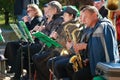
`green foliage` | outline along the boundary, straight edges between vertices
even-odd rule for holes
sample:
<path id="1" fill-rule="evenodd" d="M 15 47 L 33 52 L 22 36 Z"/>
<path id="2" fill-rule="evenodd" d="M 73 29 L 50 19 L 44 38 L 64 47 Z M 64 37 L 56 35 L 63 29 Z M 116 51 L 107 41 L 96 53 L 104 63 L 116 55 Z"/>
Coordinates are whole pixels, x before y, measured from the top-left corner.
<path id="1" fill-rule="evenodd" d="M 1 2 L 0 7 L 0 14 L 4 14 L 5 24 L 9 24 L 9 17 L 12 16 L 13 16 L 13 11 L 14 7 L 13 9 L 14 5 L 14 0 L 0 0 L 0 4 Z"/>
<path id="2" fill-rule="evenodd" d="M 39 0 L 40 5 L 39 3 L 39 6 L 41 10 L 43 6 L 43 5 L 49 2 L 51 0 Z"/>
<path id="3" fill-rule="evenodd" d="M 1 2 L 0 6 L 0 10 L 3 12 L 6 12 L 4 11 L 9 12 L 13 12 L 14 0 L 0 0 L 0 4 Z"/>
<path id="4" fill-rule="evenodd" d="M 5 15 L 0 13 L 0 28 L 10 29 L 10 26 L 8 25 L 3 24 L 5 23 L 4 16 Z M 13 17 L 10 17 L 9 20 L 10 23 L 15 23 L 15 21 Z"/>
<path id="5" fill-rule="evenodd" d="M 3 24 L 4 22 L 4 17 L 1 13 L 0 15 L 0 24 Z"/>

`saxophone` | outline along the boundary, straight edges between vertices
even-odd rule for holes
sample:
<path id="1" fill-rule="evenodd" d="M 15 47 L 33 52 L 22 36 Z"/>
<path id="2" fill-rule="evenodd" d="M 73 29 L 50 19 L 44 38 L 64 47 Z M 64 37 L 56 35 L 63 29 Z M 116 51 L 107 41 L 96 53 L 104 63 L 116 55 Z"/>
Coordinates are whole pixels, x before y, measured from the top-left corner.
<path id="1" fill-rule="evenodd" d="M 69 63 L 72 63 L 72 65 L 74 72 L 76 72 L 82 68 L 83 68 L 82 59 L 80 53 L 75 53 L 77 54 L 72 57 L 71 58 L 69 61 Z M 81 28 L 77 28 L 73 30 L 71 34 L 72 34 L 72 37 L 75 44 L 79 41 L 78 38 L 80 34 L 80 32 L 83 28 L 84 27 L 79 27 Z M 77 33 L 78 31 L 79 33 Z M 77 35 L 77 36 L 76 37 L 76 35 Z"/>
<path id="2" fill-rule="evenodd" d="M 74 25 L 72 23 L 68 23 L 66 26 L 65 24 L 64 31 L 66 35 L 66 41 L 67 41 L 71 42 L 72 40 L 70 32 L 68 29 L 69 27 L 69 25 Z M 66 49 L 68 48 L 65 48 L 67 47 L 63 48 L 60 54 L 62 56 L 71 54 L 70 53 L 70 51 Z"/>
<path id="3" fill-rule="evenodd" d="M 64 26 L 64 31 L 66 35 L 66 41 L 70 42 L 73 41 L 72 34 L 71 34 L 73 30 L 78 29 L 77 25 L 78 27 L 79 25 L 78 23 L 78 25 L 70 23 L 68 23 L 68 24 Z M 65 47 L 66 48 L 63 48 L 60 54 L 61 56 L 68 55 L 72 52 L 69 50 Z"/>
<path id="4" fill-rule="evenodd" d="M 80 33 L 80 32 L 83 28 L 82 24 L 77 24 L 79 25 L 70 23 L 64 27 L 64 31 L 66 32 L 67 40 L 69 42 L 74 41 L 72 42 L 77 43 L 78 42 L 80 38 L 79 39 Z M 69 61 L 69 63 L 72 63 L 72 65 L 74 72 L 76 72 L 80 69 L 83 68 L 82 59 L 80 54 L 78 53 L 76 53 L 77 54 L 72 57 L 71 58 Z M 65 50 L 69 53 L 71 52 L 69 50 Z M 75 52 L 73 49 L 72 52 L 74 52 L 75 54 Z M 79 27 L 80 25 L 80 29 Z"/>

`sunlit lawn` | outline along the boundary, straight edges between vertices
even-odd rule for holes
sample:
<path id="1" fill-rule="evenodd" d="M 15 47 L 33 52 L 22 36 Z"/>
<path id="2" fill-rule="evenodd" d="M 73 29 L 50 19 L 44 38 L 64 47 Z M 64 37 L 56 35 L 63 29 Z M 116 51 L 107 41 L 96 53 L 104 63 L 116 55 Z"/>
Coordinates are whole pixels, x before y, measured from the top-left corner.
<path id="1" fill-rule="evenodd" d="M 0 14 L 0 28 L 10 29 L 12 28 L 8 25 L 5 25 L 4 15 L 2 14 Z M 14 23 L 16 21 L 12 18 L 14 17 L 10 17 L 9 19 L 9 23 Z"/>

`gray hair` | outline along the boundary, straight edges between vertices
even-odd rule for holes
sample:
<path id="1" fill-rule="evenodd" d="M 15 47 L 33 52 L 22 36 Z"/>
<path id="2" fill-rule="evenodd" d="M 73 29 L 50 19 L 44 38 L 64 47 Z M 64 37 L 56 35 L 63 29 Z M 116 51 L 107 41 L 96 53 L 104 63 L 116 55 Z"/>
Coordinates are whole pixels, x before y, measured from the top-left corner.
<path id="1" fill-rule="evenodd" d="M 56 8 L 58 13 L 61 12 L 62 9 L 62 5 L 57 1 L 52 1 L 47 4 L 54 8 Z"/>
<path id="2" fill-rule="evenodd" d="M 97 13 L 95 14 L 99 15 L 99 11 L 98 10 L 95 6 L 88 5 L 86 6 L 82 9 L 82 12 L 86 11 L 86 10 L 90 12 L 91 13 Z"/>

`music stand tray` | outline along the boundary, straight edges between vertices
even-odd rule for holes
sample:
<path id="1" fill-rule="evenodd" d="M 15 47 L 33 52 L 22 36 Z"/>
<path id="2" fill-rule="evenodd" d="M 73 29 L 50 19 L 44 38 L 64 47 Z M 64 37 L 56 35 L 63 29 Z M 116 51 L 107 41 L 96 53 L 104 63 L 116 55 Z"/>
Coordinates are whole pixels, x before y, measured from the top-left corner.
<path id="1" fill-rule="evenodd" d="M 48 36 L 41 32 L 33 32 L 32 35 L 34 36 L 44 43 L 49 47 L 53 46 L 56 47 L 61 48 L 63 46 Z"/>

